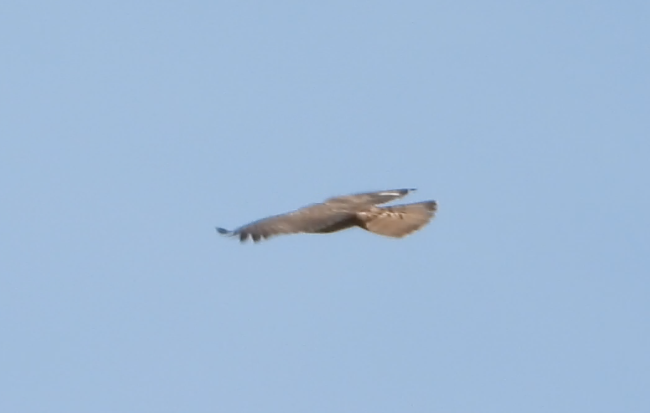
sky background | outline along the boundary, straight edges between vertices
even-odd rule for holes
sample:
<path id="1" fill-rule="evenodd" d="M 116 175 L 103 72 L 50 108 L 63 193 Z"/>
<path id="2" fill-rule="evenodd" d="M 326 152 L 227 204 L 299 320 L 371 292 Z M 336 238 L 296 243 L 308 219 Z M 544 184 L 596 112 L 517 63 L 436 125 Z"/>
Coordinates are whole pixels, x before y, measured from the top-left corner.
<path id="1" fill-rule="evenodd" d="M 0 411 L 16 413 L 243 412 L 495 412 L 649 412 L 650 405 L 650 4 L 646 1 L 345 1 L 311 2 L 285 1 L 41 1 L 4 3 L 0 9 Z M 399 241 L 356 230 L 333 234 L 280 237 L 254 246 L 216 235 L 214 225 L 230 228 L 340 194 L 407 187 L 419 188 L 406 201 L 438 200 L 440 212 L 428 228 Z"/>

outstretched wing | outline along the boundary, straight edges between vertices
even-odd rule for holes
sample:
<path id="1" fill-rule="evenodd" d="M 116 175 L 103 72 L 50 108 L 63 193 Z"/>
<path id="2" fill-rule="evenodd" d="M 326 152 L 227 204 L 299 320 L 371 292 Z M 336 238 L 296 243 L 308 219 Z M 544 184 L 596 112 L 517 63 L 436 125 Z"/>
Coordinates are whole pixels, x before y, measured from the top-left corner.
<path id="1" fill-rule="evenodd" d="M 393 201 L 401 198 L 407 195 L 411 192 L 415 191 L 415 189 L 397 189 L 393 190 L 389 190 L 354 194 L 343 196 L 333 197 L 326 200 L 324 204 L 333 205 L 349 205 L 350 207 L 363 205 L 365 206 L 369 206 L 381 204 Z"/>
<path id="2" fill-rule="evenodd" d="M 371 208 L 367 211 L 357 213 L 360 222 L 359 226 L 371 232 L 391 237 L 400 238 L 410 234 L 424 227 L 434 216 L 437 209 L 437 203 L 434 201 L 423 202 L 386 207 L 375 207 Z"/>
<path id="3" fill-rule="evenodd" d="M 255 242 L 277 235 L 284 234 L 307 233 L 321 233 L 332 232 L 347 228 L 356 225 L 356 216 L 354 213 L 342 208 L 338 208 L 325 204 L 314 204 L 286 214 L 277 215 L 262 219 L 243 226 L 232 231 L 221 228 L 217 228 L 218 232 L 225 235 L 238 236 L 242 242 L 247 240 L 250 236 Z"/>

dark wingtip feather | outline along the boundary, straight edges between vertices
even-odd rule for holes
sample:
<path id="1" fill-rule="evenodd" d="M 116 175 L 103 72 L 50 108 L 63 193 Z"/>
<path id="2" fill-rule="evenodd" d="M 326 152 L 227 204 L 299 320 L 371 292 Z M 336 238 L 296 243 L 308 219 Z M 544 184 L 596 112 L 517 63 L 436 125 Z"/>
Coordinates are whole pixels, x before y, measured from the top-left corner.
<path id="1" fill-rule="evenodd" d="M 413 192 L 417 191 L 417 188 L 405 188 L 396 190 L 394 191 L 402 196 L 405 196 Z M 391 191 L 386 191 L 389 192 Z"/>
<path id="2" fill-rule="evenodd" d="M 393 192 L 401 194 L 408 194 L 408 193 L 417 191 L 417 189 L 415 188 L 403 188 L 399 189 L 396 189 L 384 191 L 382 192 L 388 193 Z"/>
<path id="3" fill-rule="evenodd" d="M 216 227 L 216 229 L 219 234 L 226 235 L 231 235 L 232 233 L 232 232 L 226 229 L 218 227 Z"/>

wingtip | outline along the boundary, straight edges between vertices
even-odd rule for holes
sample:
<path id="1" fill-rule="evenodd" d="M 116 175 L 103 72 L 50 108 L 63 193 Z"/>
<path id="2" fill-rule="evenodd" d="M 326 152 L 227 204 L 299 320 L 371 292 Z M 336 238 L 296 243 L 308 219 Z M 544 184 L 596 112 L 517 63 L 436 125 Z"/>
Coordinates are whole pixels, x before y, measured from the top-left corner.
<path id="1" fill-rule="evenodd" d="M 230 235 L 231 233 L 232 232 L 224 228 L 216 227 L 215 227 L 217 232 L 220 234 L 225 235 Z"/>
<path id="2" fill-rule="evenodd" d="M 408 194 L 417 190 L 416 188 L 402 188 L 400 189 L 396 189 L 384 191 L 380 192 L 379 195 L 385 195 L 400 196 L 404 196 Z"/>
<path id="3" fill-rule="evenodd" d="M 417 191 L 417 188 L 404 188 L 396 191 L 401 194 L 403 196 L 405 196 L 409 194 Z"/>

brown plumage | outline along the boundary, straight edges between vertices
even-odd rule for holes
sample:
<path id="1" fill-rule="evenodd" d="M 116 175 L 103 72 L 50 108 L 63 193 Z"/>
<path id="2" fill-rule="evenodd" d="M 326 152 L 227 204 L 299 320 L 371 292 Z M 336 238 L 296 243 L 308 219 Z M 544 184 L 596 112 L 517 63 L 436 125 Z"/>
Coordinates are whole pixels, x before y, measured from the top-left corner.
<path id="1" fill-rule="evenodd" d="M 398 189 L 384 191 L 354 194 L 330 198 L 321 203 L 310 205 L 288 213 L 269 217 L 253 222 L 231 231 L 217 227 L 217 231 L 222 235 L 238 236 L 242 243 L 250 237 L 255 242 L 277 235 L 301 233 L 330 233 L 350 228 L 356 226 L 377 234 L 398 238 L 406 236 L 422 228 L 432 219 L 437 210 L 437 201 L 429 201 L 383 207 L 376 206 L 404 197 L 415 189 Z"/>

